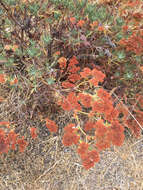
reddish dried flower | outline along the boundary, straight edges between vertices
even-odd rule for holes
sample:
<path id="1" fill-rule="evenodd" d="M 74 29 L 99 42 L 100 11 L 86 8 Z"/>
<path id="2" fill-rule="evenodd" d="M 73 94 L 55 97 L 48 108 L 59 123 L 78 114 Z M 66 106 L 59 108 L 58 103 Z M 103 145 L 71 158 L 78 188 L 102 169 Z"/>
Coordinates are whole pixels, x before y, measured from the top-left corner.
<path id="1" fill-rule="evenodd" d="M 113 145 L 120 146 L 123 144 L 124 140 L 124 128 L 118 121 L 114 121 L 113 123 L 112 121 L 112 124 L 110 128 L 111 140 Z"/>
<path id="2" fill-rule="evenodd" d="M 93 162 L 99 162 L 100 159 L 99 154 L 96 150 L 91 150 L 93 151 L 89 151 L 88 154 L 88 155 L 91 160 L 93 160 Z"/>
<path id="3" fill-rule="evenodd" d="M 59 104 L 61 106 L 63 110 L 67 111 L 71 111 L 72 110 L 72 106 L 70 102 L 65 98 L 63 98 L 63 100 L 58 102 L 58 106 Z"/>
<path id="4" fill-rule="evenodd" d="M 101 119 L 97 121 L 95 125 L 96 130 L 95 135 L 99 137 L 99 136 L 103 136 L 107 133 L 107 129 L 104 124 L 102 119 Z"/>
<path id="5" fill-rule="evenodd" d="M 119 113 L 117 109 L 113 107 L 112 110 L 107 113 L 106 112 L 105 119 L 108 120 L 110 122 L 112 122 L 116 120 L 117 120 Z"/>
<path id="6" fill-rule="evenodd" d="M 89 94 L 79 93 L 78 95 L 78 99 L 84 107 L 89 108 L 91 107 L 92 98 Z"/>
<path id="7" fill-rule="evenodd" d="M 4 101 L 4 99 L 1 95 L 0 98 L 0 103 Z"/>
<path id="8" fill-rule="evenodd" d="M 85 154 L 81 155 L 81 158 L 83 162 L 82 163 L 85 169 L 87 169 L 87 170 L 94 166 L 95 162 L 99 162 L 100 159 L 99 154 L 96 150 L 92 150 L 92 151 L 87 152 L 87 154 Z"/>
<path id="9" fill-rule="evenodd" d="M 111 97 L 109 93 L 102 88 L 98 89 L 97 92 L 98 97 L 102 98 L 101 99 L 106 101 L 107 99 L 107 102 L 110 98 L 111 100 Z"/>
<path id="10" fill-rule="evenodd" d="M 8 135 L 7 140 L 11 146 L 11 149 L 14 150 L 15 150 L 15 146 L 17 143 L 17 139 L 18 135 L 13 131 L 10 131 Z"/>
<path id="11" fill-rule="evenodd" d="M 61 69 L 65 69 L 66 68 L 67 60 L 65 57 L 60 57 L 58 61 L 59 65 Z"/>
<path id="12" fill-rule="evenodd" d="M 93 167 L 95 163 L 93 162 L 95 161 L 91 160 L 90 159 L 87 154 L 86 158 L 83 159 L 82 164 L 85 170 L 86 169 L 87 170 Z"/>
<path id="13" fill-rule="evenodd" d="M 24 152 L 25 149 L 28 144 L 27 141 L 24 140 L 24 135 L 22 138 L 17 140 L 17 144 L 19 145 L 19 150 L 20 152 Z"/>
<path id="14" fill-rule="evenodd" d="M 97 27 L 99 23 L 97 22 L 99 21 L 95 21 L 90 24 L 90 25 L 93 30 L 95 26 L 96 27 Z"/>
<path id="15" fill-rule="evenodd" d="M 5 75 L 4 74 L 0 74 L 0 83 L 2 83 L 2 84 L 6 82 Z"/>
<path id="16" fill-rule="evenodd" d="M 36 134 L 37 130 L 37 129 L 33 127 L 30 128 L 31 137 L 34 139 L 37 137 L 37 132 Z"/>
<path id="17" fill-rule="evenodd" d="M 75 65 L 79 64 L 79 63 L 76 57 L 74 55 L 69 61 L 69 67 L 71 67 Z"/>
<path id="18" fill-rule="evenodd" d="M 74 65 L 72 67 L 69 63 L 68 70 L 67 68 L 68 72 L 73 73 L 77 73 L 80 69 L 81 68 Z"/>
<path id="19" fill-rule="evenodd" d="M 72 83 L 68 81 L 64 81 L 63 83 L 62 81 L 62 87 L 65 88 L 71 88 L 75 87 L 75 84 Z"/>
<path id="20" fill-rule="evenodd" d="M 126 46 L 127 42 L 127 40 L 125 39 L 121 39 L 118 43 L 121 45 Z"/>
<path id="21" fill-rule="evenodd" d="M 68 77 L 68 79 L 69 81 L 74 83 L 80 80 L 81 76 L 80 78 L 80 75 L 76 74 L 70 74 Z"/>
<path id="22" fill-rule="evenodd" d="M 58 128 L 55 122 L 51 120 L 50 121 L 47 117 L 46 119 L 46 126 L 49 130 L 51 132 L 57 132 Z"/>
<path id="23" fill-rule="evenodd" d="M 97 100 L 99 101 L 94 101 L 93 105 L 92 106 L 92 111 L 94 111 L 100 113 L 104 113 L 102 114 L 106 115 L 112 111 L 113 107 L 113 106 L 111 101 L 107 101 L 99 100 L 101 101 Z"/>
<path id="24" fill-rule="evenodd" d="M 97 78 L 93 78 L 89 80 L 89 83 L 94 86 L 98 86 L 99 80 L 95 79 Z"/>
<path id="25" fill-rule="evenodd" d="M 82 72 L 80 72 L 80 74 L 82 78 L 86 78 L 91 75 L 91 69 L 89 68 L 84 68 Z"/>
<path id="26" fill-rule="evenodd" d="M 111 134 L 112 134 L 111 140 L 113 145 L 119 146 L 123 145 L 124 139 L 125 138 L 124 133 L 120 132 L 121 131 L 116 131 L 112 130 Z"/>
<path id="27" fill-rule="evenodd" d="M 104 27 L 103 26 L 99 26 L 98 28 L 98 32 L 99 30 L 100 32 L 104 31 Z"/>
<path id="28" fill-rule="evenodd" d="M 64 130 L 67 134 L 67 132 L 72 133 L 75 131 L 75 124 L 73 123 L 72 123 L 68 124 L 68 125 L 64 127 Z"/>
<path id="29" fill-rule="evenodd" d="M 104 112 L 104 106 L 102 101 L 94 101 L 93 105 L 92 106 L 92 111 L 102 113 Z"/>
<path id="30" fill-rule="evenodd" d="M 91 121 L 87 121 L 84 126 L 84 130 L 86 131 L 93 130 L 91 129 L 95 128 L 95 123 Z"/>
<path id="31" fill-rule="evenodd" d="M 127 24 L 126 26 L 125 24 L 122 28 L 124 32 L 127 32 L 128 28 Z"/>
<path id="32" fill-rule="evenodd" d="M 116 119 L 113 123 L 112 121 L 111 129 L 114 131 L 123 133 L 124 132 L 124 128 Z"/>
<path id="33" fill-rule="evenodd" d="M 54 54 L 54 56 L 56 56 L 60 55 L 60 51 L 56 51 Z"/>
<path id="34" fill-rule="evenodd" d="M 63 136 L 63 141 L 62 142 L 64 146 L 70 146 L 74 144 L 78 144 L 80 137 L 78 136 L 74 133 L 66 132 Z"/>
<path id="35" fill-rule="evenodd" d="M 132 8 L 136 6 L 140 3 L 138 0 L 135 1 L 129 0 L 127 4 L 127 6 L 132 7 Z"/>
<path id="36" fill-rule="evenodd" d="M 82 155 L 87 153 L 89 145 L 90 144 L 88 144 L 84 142 L 80 143 L 77 150 L 78 154 Z"/>
<path id="37" fill-rule="evenodd" d="M 70 17 L 70 19 L 69 19 L 72 24 L 74 25 L 76 22 L 76 18 L 74 17 Z"/>
<path id="38" fill-rule="evenodd" d="M 18 79 L 16 78 L 10 82 L 10 85 L 14 85 L 18 83 Z"/>
<path id="39" fill-rule="evenodd" d="M 92 76 L 96 78 L 99 82 L 103 82 L 105 77 L 105 74 L 95 68 L 92 70 Z"/>
<path id="40" fill-rule="evenodd" d="M 0 131 L 0 154 L 4 153 L 8 153 L 9 149 L 9 144 L 6 138 L 5 133 L 1 128 Z"/>
<path id="41" fill-rule="evenodd" d="M 142 14 L 139 12 L 135 13 L 134 12 L 133 16 L 135 19 L 139 19 L 143 18 L 143 14 Z"/>
<path id="42" fill-rule="evenodd" d="M 82 27 L 85 23 L 85 21 L 83 20 L 79 20 L 77 24 L 78 27 Z"/>
<path id="43" fill-rule="evenodd" d="M 126 51 L 132 51 L 137 55 L 141 55 L 143 51 L 143 40 L 141 36 L 139 36 L 139 33 L 141 32 L 133 32 L 133 33 L 128 39 L 124 40 L 125 48 L 126 46 Z"/>
<path id="44" fill-rule="evenodd" d="M 70 108 L 74 109 L 81 110 L 81 107 L 79 103 L 78 104 L 78 99 L 75 94 L 74 92 L 70 92 L 67 97 L 66 100 L 70 103 L 72 107 Z"/>
<path id="45" fill-rule="evenodd" d="M 97 147 L 99 151 L 106 150 L 104 149 L 110 148 L 111 142 L 111 137 L 109 136 L 112 136 L 108 133 L 103 137 L 104 136 L 100 137 L 99 136 L 95 138 L 96 140 L 96 147 Z"/>
<path id="46" fill-rule="evenodd" d="M 5 126 L 10 127 L 10 122 L 5 121 L 1 121 L 0 124 L 0 126 Z"/>

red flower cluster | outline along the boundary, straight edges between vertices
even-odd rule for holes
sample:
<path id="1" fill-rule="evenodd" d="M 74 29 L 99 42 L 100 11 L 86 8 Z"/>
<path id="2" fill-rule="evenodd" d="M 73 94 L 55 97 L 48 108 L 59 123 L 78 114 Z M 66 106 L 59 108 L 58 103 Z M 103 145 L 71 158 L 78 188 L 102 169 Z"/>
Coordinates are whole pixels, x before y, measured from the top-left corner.
<path id="1" fill-rule="evenodd" d="M 96 143 L 96 147 L 97 147 L 99 151 L 109 148 L 112 142 L 113 145 L 120 146 L 123 144 L 124 140 L 124 127 L 120 125 L 118 121 L 114 121 L 110 126 L 106 127 L 104 124 L 102 120 L 98 120 L 100 121 L 97 121 L 96 126 L 95 137 Z"/>
<path id="2" fill-rule="evenodd" d="M 64 57 L 60 57 L 58 61 L 59 65 L 60 68 L 62 72 L 63 72 L 63 71 L 66 67 L 67 63 L 67 59 Z"/>
<path id="3" fill-rule="evenodd" d="M 77 145 L 77 151 L 80 156 L 83 165 L 86 170 L 94 166 L 94 164 L 100 160 L 99 156 L 99 152 L 108 148 L 112 145 L 121 146 L 124 141 L 124 128 L 118 121 L 119 112 L 117 108 L 114 108 L 112 98 L 110 94 L 102 88 L 95 88 L 94 94 L 90 93 L 90 89 L 93 85 L 97 87 L 99 82 L 104 82 L 105 74 L 95 68 L 91 70 L 90 68 L 84 68 L 83 71 L 78 74 L 80 68 L 76 66 L 78 63 L 77 58 L 73 56 L 69 61 L 69 63 L 66 67 L 68 75 L 67 79 L 61 84 L 65 88 L 70 88 L 75 86 L 77 87 L 68 92 L 67 96 L 63 96 L 58 103 L 65 111 L 73 111 L 73 115 L 76 120 L 80 125 L 80 120 L 78 117 L 82 114 L 84 114 L 90 118 L 85 123 L 77 129 L 73 123 L 71 123 L 64 128 L 64 133 L 63 137 L 62 142 L 65 146 Z M 56 123 L 48 119 L 46 121 L 46 125 L 51 132 L 56 132 L 57 128 Z M 96 150 L 89 150 L 89 146 L 88 142 L 93 140 L 95 141 Z M 85 135 L 87 143 L 83 142 L 79 143 L 81 133 L 82 133 L 81 137 L 84 138 Z M 76 86 L 76 81 L 82 82 Z M 85 84 L 91 84 L 89 85 L 83 85 Z M 86 89 L 86 92 L 82 92 Z"/>
<path id="4" fill-rule="evenodd" d="M 103 82 L 105 77 L 105 74 L 95 68 L 92 70 L 92 76 L 97 80 L 99 81 L 97 82 Z"/>
<path id="5" fill-rule="evenodd" d="M 9 128 L 10 126 L 10 122 L 6 121 L 1 121 L 0 124 L 0 126 L 5 126 Z"/>
<path id="6" fill-rule="evenodd" d="M 111 112 L 106 113 L 105 118 L 107 120 L 111 123 L 115 120 L 117 120 L 119 115 L 119 113 L 117 109 L 113 107 L 112 108 L 110 111 Z"/>
<path id="7" fill-rule="evenodd" d="M 4 131 L 2 130 L 0 130 L 0 154 L 4 153 L 8 153 L 9 149 L 9 144 Z"/>
<path id="8" fill-rule="evenodd" d="M 15 146 L 17 143 L 17 139 L 18 135 L 13 131 L 10 131 L 8 135 L 8 138 L 7 139 L 9 144 L 11 145 L 11 149 L 14 150 L 15 150 Z"/>
<path id="9" fill-rule="evenodd" d="M 68 79 L 69 81 L 74 83 L 78 81 L 78 79 L 79 81 L 81 77 L 80 76 L 80 75 L 74 73 L 74 74 L 69 75 Z"/>
<path id="10" fill-rule="evenodd" d="M 80 71 L 80 74 L 82 78 L 86 78 L 92 75 L 92 72 L 90 68 L 85 67 L 81 73 Z"/>
<path id="11" fill-rule="evenodd" d="M 74 92 L 70 92 L 67 97 L 62 99 L 62 101 L 59 101 L 58 104 L 61 105 L 62 108 L 66 111 L 70 111 L 75 109 L 76 110 L 81 110 L 81 107 L 79 103 L 78 104 L 78 99 L 75 94 Z"/>
<path id="12" fill-rule="evenodd" d="M 75 84 L 72 83 L 68 81 L 64 81 L 63 83 L 62 81 L 62 87 L 65 88 L 71 88 L 75 87 Z"/>
<path id="13" fill-rule="evenodd" d="M 33 127 L 30 128 L 31 137 L 34 139 L 37 137 L 37 132 L 36 134 L 37 129 Z"/>
<path id="14" fill-rule="evenodd" d="M 81 77 L 80 76 L 78 73 L 78 72 L 80 69 L 80 67 L 76 66 L 79 62 L 77 60 L 75 56 L 73 56 L 69 61 L 68 67 L 67 64 L 67 60 L 64 58 L 63 60 L 63 56 L 61 59 L 60 57 L 59 64 L 60 68 L 63 73 L 63 69 L 65 69 L 66 68 L 66 74 L 68 75 L 67 79 L 63 82 L 62 83 L 62 87 L 67 88 L 72 88 L 74 87 L 76 82 L 80 80 Z M 65 67 L 67 66 L 67 68 Z"/>
<path id="15" fill-rule="evenodd" d="M 10 149 L 15 150 L 15 146 L 16 144 L 19 145 L 19 151 L 22 152 L 23 152 L 28 144 L 24 139 L 24 137 L 18 139 L 17 137 L 19 136 L 13 131 L 10 131 L 7 135 L 1 128 L 0 130 L 0 154 L 4 153 L 8 153 L 8 152 Z"/>
<path id="16" fill-rule="evenodd" d="M 88 149 L 89 145 L 87 143 L 83 142 L 79 144 L 77 151 L 80 156 L 81 160 L 82 158 L 82 163 L 85 169 L 87 169 L 87 170 L 94 166 L 95 162 L 99 162 L 100 159 L 99 154 L 96 150 L 89 151 Z"/>
<path id="17" fill-rule="evenodd" d="M 55 122 L 47 118 L 46 119 L 46 126 L 49 130 L 51 132 L 57 132 L 58 128 Z"/>
<path id="18" fill-rule="evenodd" d="M 82 72 L 80 72 L 80 74 L 82 78 L 86 78 L 90 77 L 92 79 L 89 79 L 89 83 L 94 86 L 98 86 L 99 81 L 100 82 L 103 82 L 105 77 L 105 75 L 100 71 L 95 68 L 92 70 L 88 68 L 84 68 Z"/>
<path id="19" fill-rule="evenodd" d="M 25 149 L 28 144 L 24 139 L 24 135 L 23 137 L 17 140 L 17 144 L 19 145 L 19 150 L 20 152 L 24 152 Z"/>
<path id="20" fill-rule="evenodd" d="M 111 143 L 111 139 L 109 131 L 109 129 L 104 125 L 103 120 L 98 120 L 96 123 L 95 129 L 96 128 L 95 134 L 96 146 L 97 147 L 99 151 L 104 150 L 110 147 Z"/>
<path id="21" fill-rule="evenodd" d="M 84 142 L 83 142 L 81 143 L 80 143 L 77 150 L 78 154 L 82 155 L 87 153 L 89 146 L 90 145 Z"/>
<path id="22" fill-rule="evenodd" d="M 94 127 L 95 129 L 95 123 L 91 121 L 88 120 L 85 124 L 84 126 L 84 130 L 87 131 L 89 131 L 93 129 Z"/>
<path id="23" fill-rule="evenodd" d="M 76 133 L 77 129 L 75 128 L 75 124 L 71 123 L 67 125 L 64 129 L 65 132 L 63 136 L 63 141 L 62 141 L 64 146 L 70 146 L 74 144 L 78 144 L 80 138 Z"/>
<path id="24" fill-rule="evenodd" d="M 111 98 L 110 94 L 102 88 L 101 88 L 97 90 L 97 94 L 99 98 L 100 97 L 101 100 L 109 101 Z"/>
<path id="25" fill-rule="evenodd" d="M 113 145 L 120 146 L 123 144 L 124 140 L 124 127 L 121 125 L 120 124 L 118 121 L 114 121 L 112 124 L 110 134 L 111 132 L 111 140 Z"/>
<path id="26" fill-rule="evenodd" d="M 5 75 L 4 74 L 0 74 L 0 83 L 4 84 L 6 82 Z"/>
<path id="27" fill-rule="evenodd" d="M 92 98 L 90 94 L 78 93 L 78 99 L 84 107 L 89 108 L 91 107 L 92 99 Z"/>
<path id="28" fill-rule="evenodd" d="M 99 153 L 95 150 L 91 150 L 93 151 L 89 151 L 85 154 L 81 155 L 82 163 L 85 169 L 87 170 L 94 166 L 95 162 L 99 162 L 100 160 Z"/>
<path id="29" fill-rule="evenodd" d="M 100 113 L 105 115 L 109 115 L 111 112 L 113 107 L 111 102 L 109 101 L 101 100 L 97 100 L 99 101 L 94 101 L 92 106 L 92 110 L 95 112 Z"/>
<path id="30" fill-rule="evenodd" d="M 127 39 L 121 39 L 119 42 L 119 44 L 125 46 L 126 50 L 127 51 L 131 51 L 135 53 L 137 55 L 141 55 L 143 51 L 143 38 L 141 34 L 139 33 L 135 32 Z"/>

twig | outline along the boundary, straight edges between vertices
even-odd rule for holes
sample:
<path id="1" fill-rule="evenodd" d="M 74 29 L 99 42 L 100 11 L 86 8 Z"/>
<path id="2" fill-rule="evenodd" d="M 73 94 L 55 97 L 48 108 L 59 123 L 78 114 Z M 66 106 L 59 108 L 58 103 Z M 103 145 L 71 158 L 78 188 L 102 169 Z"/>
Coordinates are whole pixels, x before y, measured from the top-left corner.
<path id="1" fill-rule="evenodd" d="M 35 183 L 41 178 L 46 175 L 49 171 L 55 167 L 61 160 L 57 160 L 59 161 L 55 162 L 55 164 L 47 170 L 35 180 Z"/>
<path id="2" fill-rule="evenodd" d="M 13 16 L 9 11 L 9 10 L 6 6 L 2 1 L 3 0 L 0 0 L 0 3 L 2 6 L 6 11 L 10 20 L 12 19 L 15 23 L 16 24 L 20 26 L 22 28 L 23 27 Z"/>

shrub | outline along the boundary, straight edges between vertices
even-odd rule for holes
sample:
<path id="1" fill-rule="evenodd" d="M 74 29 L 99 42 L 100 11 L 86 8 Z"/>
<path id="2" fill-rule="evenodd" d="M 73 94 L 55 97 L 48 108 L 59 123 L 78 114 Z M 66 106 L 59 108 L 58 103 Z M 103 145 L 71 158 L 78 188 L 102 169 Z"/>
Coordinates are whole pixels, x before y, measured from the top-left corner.
<path id="1" fill-rule="evenodd" d="M 113 145 L 120 146 L 123 144 L 125 137 L 125 127 L 129 128 L 136 138 L 141 135 L 142 125 L 142 86 L 143 82 L 142 77 L 142 55 L 143 51 L 142 13 L 143 3 L 141 0 L 121 2 L 119 1 L 115 2 L 111 0 L 96 1 L 50 0 L 38 1 L 0 0 L 0 18 L 0 30 L 0 82 L 2 95 L 0 97 L 0 104 L 4 105 L 7 100 L 6 94 L 10 94 L 10 92 L 15 92 L 20 100 L 20 113 L 17 113 L 13 107 L 9 105 L 12 109 L 9 113 L 9 119 L 10 123 L 21 123 L 21 117 L 23 120 L 23 129 L 27 124 L 27 120 L 32 124 L 29 131 L 33 140 L 38 137 L 38 129 L 33 122 L 43 124 L 43 117 L 46 125 L 50 133 L 57 133 L 59 128 L 53 118 L 53 112 L 60 112 L 61 110 L 72 115 L 72 120 L 65 126 L 62 141 L 65 146 L 75 146 L 82 161 L 84 168 L 88 169 L 94 166 L 100 159 L 99 153 Z M 1 128 L 0 135 L 0 153 L 8 153 L 9 149 L 15 149 L 18 144 L 19 149 L 22 153 L 29 143 L 25 140 L 26 136 L 18 137 L 21 135 L 13 130 L 6 131 Z M 9 130 L 9 124 L 1 121 L 1 125 L 6 125 Z M 48 110 L 51 106 L 51 112 Z M 2 121 L 6 118 L 0 118 Z M 2 113 L 2 117 L 6 115 Z"/>

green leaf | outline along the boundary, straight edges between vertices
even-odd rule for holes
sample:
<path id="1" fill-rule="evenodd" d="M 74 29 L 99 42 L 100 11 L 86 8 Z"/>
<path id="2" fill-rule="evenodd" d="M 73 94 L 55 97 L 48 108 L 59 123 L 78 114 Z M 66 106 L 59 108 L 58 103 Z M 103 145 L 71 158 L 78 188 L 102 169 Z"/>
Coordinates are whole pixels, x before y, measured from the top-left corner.
<path id="1" fill-rule="evenodd" d="M 37 55 L 38 53 L 38 51 L 39 49 L 32 47 L 28 49 L 27 52 L 30 57 L 33 57 Z"/>
<path id="2" fill-rule="evenodd" d="M 117 41 L 118 40 L 120 40 L 124 37 L 123 36 L 122 32 L 119 32 L 116 36 Z"/>
<path id="3" fill-rule="evenodd" d="M 0 15 L 4 14 L 3 13 L 3 11 L 0 7 Z"/>
<path id="4" fill-rule="evenodd" d="M 35 4 L 30 5 L 29 8 L 30 12 L 35 15 L 37 15 L 37 13 L 40 7 L 39 6 L 36 2 Z"/>
<path id="5" fill-rule="evenodd" d="M 52 78 L 48 78 L 50 79 L 47 79 L 48 84 L 51 85 L 55 83 L 55 80 Z"/>
<path id="6" fill-rule="evenodd" d="M 133 72 L 129 71 L 128 72 L 124 74 L 125 81 L 126 80 L 131 80 L 135 77 L 134 76 Z"/>
<path id="7" fill-rule="evenodd" d="M 115 72 L 114 76 L 117 77 L 121 76 L 120 75 L 120 72 L 118 71 L 116 72 Z"/>
<path id="8" fill-rule="evenodd" d="M 54 12 L 54 18 L 57 20 L 60 18 L 61 14 L 57 12 Z"/>
<path id="9" fill-rule="evenodd" d="M 122 26 L 124 24 L 124 20 L 120 17 L 119 16 L 116 20 L 116 22 L 118 26 Z"/>
<path id="10" fill-rule="evenodd" d="M 52 39 L 50 35 L 43 35 L 43 40 L 45 44 L 50 44 L 50 43 Z"/>
<path id="11" fill-rule="evenodd" d="M 117 53 L 118 58 L 120 59 L 124 59 L 126 56 L 124 52 L 125 51 L 121 51 Z"/>

